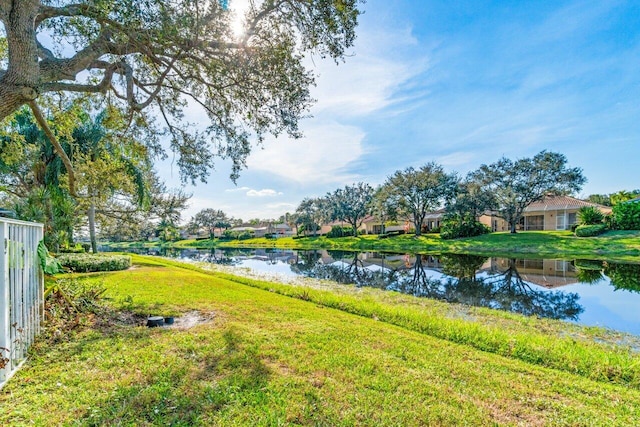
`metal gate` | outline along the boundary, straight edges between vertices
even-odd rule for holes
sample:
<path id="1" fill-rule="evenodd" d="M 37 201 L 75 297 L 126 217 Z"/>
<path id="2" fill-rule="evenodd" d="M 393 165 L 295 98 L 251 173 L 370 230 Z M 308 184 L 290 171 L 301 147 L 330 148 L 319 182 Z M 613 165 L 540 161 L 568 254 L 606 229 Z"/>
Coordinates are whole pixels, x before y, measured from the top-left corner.
<path id="1" fill-rule="evenodd" d="M 43 224 L 0 218 L 0 389 L 26 359 L 28 349 L 39 332 L 44 313 L 44 279 L 37 253 L 38 244 L 43 239 Z"/>

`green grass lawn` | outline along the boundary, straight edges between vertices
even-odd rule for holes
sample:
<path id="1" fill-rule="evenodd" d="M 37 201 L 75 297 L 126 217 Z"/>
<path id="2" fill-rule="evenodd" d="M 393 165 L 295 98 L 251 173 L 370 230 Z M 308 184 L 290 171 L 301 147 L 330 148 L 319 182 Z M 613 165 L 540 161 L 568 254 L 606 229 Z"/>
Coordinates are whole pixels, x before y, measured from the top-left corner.
<path id="1" fill-rule="evenodd" d="M 350 287 L 321 290 L 263 282 L 208 272 L 158 259 L 135 257 L 135 267 L 127 271 L 79 276 L 87 281 L 106 285 L 112 306 L 145 314 L 179 315 L 197 310 L 212 319 L 189 329 L 152 329 L 136 326 L 98 322 L 53 345 L 37 344 L 27 364 L 0 393 L 0 425 L 9 425 L 375 425 L 636 425 L 640 424 L 640 360 L 636 353 L 592 340 L 600 331 L 487 310 L 448 306 L 438 302 Z"/>
<path id="2" fill-rule="evenodd" d="M 209 248 L 213 246 L 226 247 L 271 247 L 301 249 L 379 250 L 401 252 L 434 253 L 458 253 L 508 257 L 513 256 L 523 257 L 574 258 L 604 259 L 621 261 L 640 262 L 640 231 L 611 231 L 597 237 L 579 238 L 569 231 L 542 231 L 540 232 L 521 232 L 514 234 L 499 232 L 471 238 L 451 240 L 442 240 L 438 234 L 427 234 L 417 238 L 412 235 L 404 235 L 381 239 L 373 235 L 339 238 L 313 237 L 299 239 L 287 238 L 271 239 L 259 238 L 241 241 L 227 241 L 193 240 L 176 242 L 175 247 L 192 247 Z"/>

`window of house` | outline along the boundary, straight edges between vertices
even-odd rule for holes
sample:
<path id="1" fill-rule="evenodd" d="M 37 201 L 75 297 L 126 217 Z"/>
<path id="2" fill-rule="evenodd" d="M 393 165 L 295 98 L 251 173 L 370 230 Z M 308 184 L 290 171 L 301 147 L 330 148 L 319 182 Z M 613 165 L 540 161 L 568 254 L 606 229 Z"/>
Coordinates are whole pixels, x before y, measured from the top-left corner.
<path id="1" fill-rule="evenodd" d="M 529 216 L 525 217 L 525 230 L 531 231 L 540 230 L 544 230 L 544 215 L 536 215 L 532 216 Z"/>
<path id="2" fill-rule="evenodd" d="M 556 229 L 559 230 L 565 230 L 568 228 L 566 219 L 566 214 L 564 213 L 558 213 L 556 217 Z"/>

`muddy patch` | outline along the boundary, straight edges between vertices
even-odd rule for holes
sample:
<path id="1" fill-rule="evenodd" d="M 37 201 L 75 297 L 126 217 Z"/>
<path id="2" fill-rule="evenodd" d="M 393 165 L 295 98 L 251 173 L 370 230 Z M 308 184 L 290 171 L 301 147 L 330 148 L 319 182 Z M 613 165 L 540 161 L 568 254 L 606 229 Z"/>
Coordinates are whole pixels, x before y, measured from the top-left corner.
<path id="1" fill-rule="evenodd" d="M 197 311 L 193 311 L 187 312 L 178 317 L 175 317 L 173 324 L 166 324 L 163 326 L 164 328 L 177 329 L 184 330 L 193 328 L 193 327 L 211 322 L 214 318 L 214 314 L 209 312 L 209 313 Z"/>

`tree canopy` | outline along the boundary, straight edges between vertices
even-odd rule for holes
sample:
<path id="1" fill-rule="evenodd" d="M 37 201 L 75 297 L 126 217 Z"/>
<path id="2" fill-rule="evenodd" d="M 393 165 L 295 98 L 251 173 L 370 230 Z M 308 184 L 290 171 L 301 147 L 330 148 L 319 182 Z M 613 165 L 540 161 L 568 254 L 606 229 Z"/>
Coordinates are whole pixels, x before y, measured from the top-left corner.
<path id="1" fill-rule="evenodd" d="M 305 115 L 312 101 L 309 91 L 315 77 L 303 65 L 305 54 L 309 52 L 339 60 L 353 43 L 361 0 L 274 0 L 252 1 L 244 18 L 244 31 L 239 36 L 232 31 L 232 12 L 224 0 L 144 0 L 0 0 L 0 120 L 7 118 L 24 105 L 29 105 L 41 125 L 47 127 L 38 105 L 40 97 L 49 93 L 94 94 L 104 101 L 127 110 L 131 119 L 153 124 L 149 116 L 157 116 L 168 133 L 184 179 L 205 181 L 217 155 L 232 160 L 232 178 L 236 178 L 251 148 L 251 138 L 255 136 L 259 143 L 267 134 L 299 136 L 298 119 Z M 187 122 L 185 111 L 197 104 L 209 118 L 208 126 L 202 129 Z"/>
<path id="2" fill-rule="evenodd" d="M 330 218 L 333 220 L 339 220 L 346 221 L 352 228 L 353 236 L 357 236 L 358 232 L 358 228 L 362 225 L 364 218 L 371 212 L 371 204 L 374 193 L 374 189 L 368 184 L 363 182 L 359 182 L 334 191 L 326 196 L 328 208 L 331 213 Z"/>
<path id="3" fill-rule="evenodd" d="M 229 217 L 221 210 L 217 210 L 210 208 L 205 208 L 198 212 L 190 221 L 190 227 L 195 228 L 205 227 L 208 231 L 211 239 L 215 239 L 215 228 L 228 228 L 231 224 Z"/>
<path id="4" fill-rule="evenodd" d="M 420 236 L 426 215 L 431 211 L 438 209 L 448 200 L 452 199 L 456 194 L 459 180 L 455 174 L 449 174 L 444 171 L 443 167 L 435 163 L 431 162 L 418 169 L 410 167 L 402 171 L 397 171 L 387 179 L 383 186 L 383 193 L 393 201 L 389 203 L 398 207 L 400 215 L 413 218 L 416 236 Z"/>
<path id="5" fill-rule="evenodd" d="M 524 158 L 513 161 L 504 157 L 489 165 L 482 165 L 478 170 L 471 173 L 470 178 L 492 194 L 493 198 L 493 208 L 495 215 L 507 221 L 510 227 L 511 233 L 515 233 L 517 225 L 522 217 L 527 206 L 542 199 L 545 195 L 554 194 L 569 194 L 580 190 L 586 181 L 581 168 L 567 168 L 567 158 L 562 154 L 544 150 L 530 158 Z"/>

